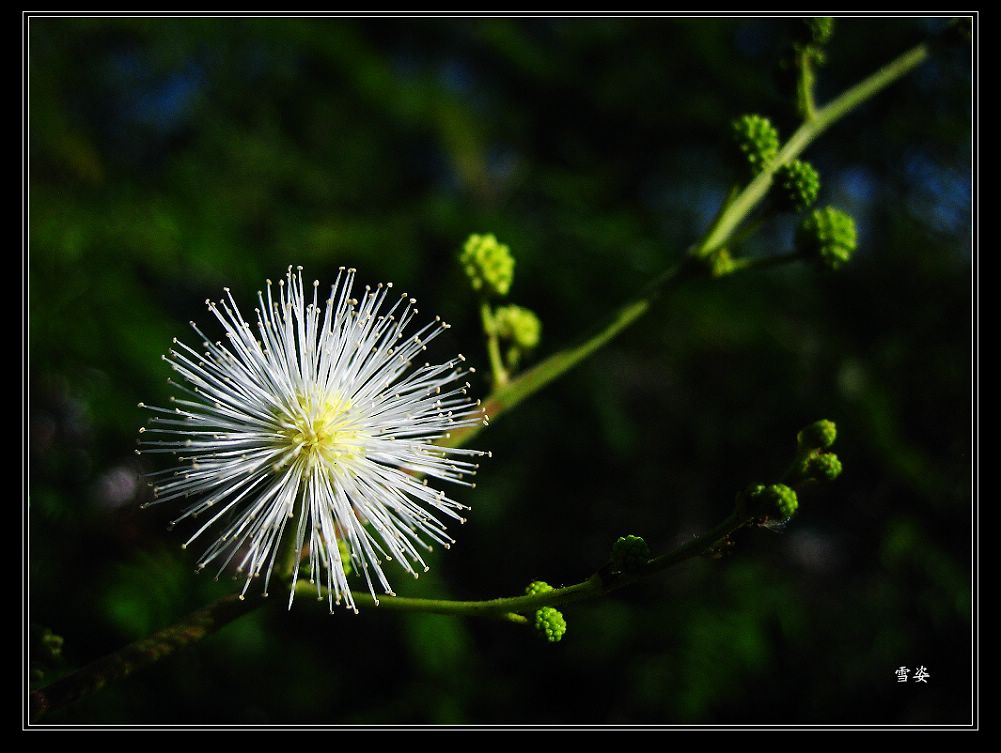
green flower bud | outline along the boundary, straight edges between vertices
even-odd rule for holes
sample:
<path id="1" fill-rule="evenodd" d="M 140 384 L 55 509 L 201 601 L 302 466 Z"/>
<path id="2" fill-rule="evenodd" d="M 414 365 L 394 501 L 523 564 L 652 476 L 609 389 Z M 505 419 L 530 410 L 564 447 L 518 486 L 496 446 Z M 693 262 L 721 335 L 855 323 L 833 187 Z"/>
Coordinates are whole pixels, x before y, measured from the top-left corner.
<path id="1" fill-rule="evenodd" d="M 828 43 L 833 35 L 835 23 L 833 17 L 813 17 L 804 20 L 808 37 L 813 44 L 820 45 L 824 45 Z"/>
<path id="2" fill-rule="evenodd" d="M 837 436 L 836 424 L 831 420 L 821 419 L 801 429 L 797 435 L 797 445 L 800 450 L 829 449 L 834 443 Z"/>
<path id="3" fill-rule="evenodd" d="M 849 261 L 856 248 L 856 230 L 853 218 L 844 211 L 831 207 L 815 209 L 802 221 L 796 233 L 796 248 L 799 253 L 816 259 L 829 269 L 835 270 Z"/>
<path id="4" fill-rule="evenodd" d="M 502 338 L 510 340 L 519 348 L 523 350 L 529 350 L 538 345 L 541 333 L 541 323 L 537 316 L 529 309 L 512 304 L 496 308 L 494 315 L 494 324 L 497 335 Z"/>
<path id="5" fill-rule="evenodd" d="M 798 160 L 793 160 L 776 171 L 776 180 L 781 189 L 782 202 L 799 212 L 807 210 L 816 202 L 820 189 L 820 175 L 809 162 Z"/>
<path id="6" fill-rule="evenodd" d="M 794 514 L 798 507 L 798 499 L 794 490 L 783 484 L 750 484 L 737 498 L 737 514 L 766 518 L 787 518 Z"/>
<path id="7" fill-rule="evenodd" d="M 524 593 L 528 596 L 535 596 L 552 591 L 554 588 L 544 581 L 532 581 L 526 588 Z"/>
<path id="8" fill-rule="evenodd" d="M 650 551 L 649 547 L 643 538 L 634 535 L 619 537 L 614 543 L 612 549 L 612 563 L 617 570 L 623 572 L 630 572 L 638 570 L 650 559 Z"/>
<path id="9" fill-rule="evenodd" d="M 829 482 L 833 481 L 839 477 L 842 471 L 842 465 L 836 454 L 832 453 L 814 453 L 806 461 L 804 471 L 804 475 L 807 479 L 819 482 Z"/>
<path id="10" fill-rule="evenodd" d="M 471 234 L 467 240 L 459 257 L 459 261 L 470 280 L 473 289 L 490 296 L 506 296 L 513 281 L 514 259 L 507 245 L 500 244 L 493 234 Z"/>
<path id="11" fill-rule="evenodd" d="M 536 611 L 535 618 L 535 630 L 549 642 L 559 642 L 562 638 L 566 631 L 567 627 L 565 619 L 561 612 L 554 608 L 550 607 L 544 607 Z"/>
<path id="12" fill-rule="evenodd" d="M 754 114 L 745 114 L 732 121 L 731 127 L 734 139 L 748 161 L 753 175 L 757 175 L 777 156 L 779 148 L 779 136 L 778 132 L 768 119 L 762 116 Z"/>
<path id="13" fill-rule="evenodd" d="M 798 500 L 795 490 L 783 484 L 771 484 L 766 487 L 762 493 L 762 499 L 766 507 L 766 514 L 773 515 L 783 518 L 788 518 L 794 514 L 798 508 Z"/>

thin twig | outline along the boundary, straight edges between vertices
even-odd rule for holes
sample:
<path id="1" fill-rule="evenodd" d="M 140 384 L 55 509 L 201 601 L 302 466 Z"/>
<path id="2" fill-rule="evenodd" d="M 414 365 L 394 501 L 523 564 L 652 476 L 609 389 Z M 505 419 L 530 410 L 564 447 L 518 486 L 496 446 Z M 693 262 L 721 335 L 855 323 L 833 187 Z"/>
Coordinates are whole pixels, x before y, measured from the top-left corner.
<path id="1" fill-rule="evenodd" d="M 98 691 L 102 688 L 209 636 L 234 620 L 261 606 L 266 600 L 261 596 L 243 598 L 235 594 L 223 597 L 191 613 L 177 623 L 130 644 L 30 694 L 29 718 L 34 722 L 49 712 L 61 708 Z"/>

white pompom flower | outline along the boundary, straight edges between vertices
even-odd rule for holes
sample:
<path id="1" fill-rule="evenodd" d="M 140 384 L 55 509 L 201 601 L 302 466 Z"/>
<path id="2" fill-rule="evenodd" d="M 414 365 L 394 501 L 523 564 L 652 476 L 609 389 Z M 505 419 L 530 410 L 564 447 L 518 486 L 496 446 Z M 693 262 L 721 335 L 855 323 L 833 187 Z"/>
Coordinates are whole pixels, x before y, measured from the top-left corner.
<path id="1" fill-rule="evenodd" d="M 404 332 L 418 312 L 413 297 L 391 295 L 391 282 L 352 298 L 355 269 L 341 269 L 324 304 L 318 301 L 319 282 L 314 282 L 309 301 L 301 272 L 290 269 L 275 294 L 271 280 L 259 295 L 255 326 L 244 320 L 228 288 L 223 301 L 205 301 L 225 331 L 226 340 L 213 342 L 192 322 L 203 350 L 199 351 L 178 341 L 164 358 L 184 380 L 170 383 L 181 392 L 168 408 L 140 405 L 155 413 L 141 435 L 139 453 L 173 453 L 181 465 L 151 475 L 155 504 L 188 497 L 194 500 L 173 523 L 198 517 L 200 525 L 184 546 L 211 530 L 215 538 L 197 563 L 199 571 L 213 562 L 221 572 L 234 560 L 246 578 L 241 597 L 255 578 L 263 574 L 265 594 L 280 551 L 292 551 L 293 586 L 306 552 L 310 577 L 320 595 L 325 584 L 331 610 L 340 601 L 356 611 L 346 573 L 360 572 L 377 603 L 376 588 L 393 595 L 382 564 L 393 558 L 413 576 L 428 569 L 421 553 L 437 543 L 447 548 L 451 542 L 443 518 L 465 522 L 459 512 L 469 508 L 428 485 L 429 477 L 470 487 L 483 451 L 443 447 L 435 443 L 455 429 L 487 422 L 479 400 L 470 400 L 463 355 L 439 364 L 414 365 L 429 343 L 449 326 L 438 317 L 409 336 Z"/>

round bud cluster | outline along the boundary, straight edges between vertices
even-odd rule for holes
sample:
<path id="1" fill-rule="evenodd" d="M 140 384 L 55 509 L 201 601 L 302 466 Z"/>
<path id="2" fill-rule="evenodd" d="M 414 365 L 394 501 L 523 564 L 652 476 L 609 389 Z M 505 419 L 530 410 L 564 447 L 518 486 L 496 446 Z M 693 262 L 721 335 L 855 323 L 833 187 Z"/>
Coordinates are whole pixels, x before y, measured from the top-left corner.
<path id="1" fill-rule="evenodd" d="M 821 209 L 816 209 L 806 216 L 798 228 L 796 234 L 796 248 L 799 253 L 817 260 L 829 269 L 836 270 L 849 261 L 855 250 L 857 241 L 854 219 L 844 211 L 831 207 Z"/>
<path id="2" fill-rule="evenodd" d="M 806 211 L 815 203 L 820 191 L 820 176 L 814 167 L 808 162 L 800 160 L 794 160 L 776 170 L 776 179 L 781 189 L 781 195 L 783 202 L 798 212 Z"/>
<path id="3" fill-rule="evenodd" d="M 837 455 L 829 451 L 837 439 L 837 429 L 835 423 L 826 419 L 817 421 L 801 429 L 797 436 L 796 479 L 806 482 L 830 482 L 839 477 L 842 471 L 842 465 Z"/>
<path id="4" fill-rule="evenodd" d="M 833 421 L 821 419 L 803 428 L 797 435 L 797 444 L 800 450 L 827 449 L 833 445 L 837 436 L 837 428 Z"/>
<path id="5" fill-rule="evenodd" d="M 648 562 L 650 558 L 650 551 L 649 547 L 643 538 L 634 535 L 619 537 L 614 543 L 612 549 L 612 562 L 616 569 L 622 572 L 636 571 Z"/>
<path id="6" fill-rule="evenodd" d="M 530 309 L 511 304 L 499 307 L 494 311 L 494 324 L 498 336 L 510 340 L 519 348 L 526 350 L 533 348 L 539 343 L 541 332 L 541 324 L 539 319 Z"/>
<path id="7" fill-rule="evenodd" d="M 552 591 L 554 588 L 544 581 L 532 581 L 526 588 L 524 593 L 528 596 L 535 596 Z"/>
<path id="8" fill-rule="evenodd" d="M 840 475 L 842 471 L 842 465 L 837 455 L 833 453 L 818 453 L 810 456 L 805 465 L 805 471 L 804 475 L 809 479 L 816 481 L 828 482 L 836 480 Z"/>
<path id="9" fill-rule="evenodd" d="M 731 127 L 734 139 L 740 149 L 744 154 L 750 166 L 752 174 L 756 175 L 766 168 L 769 163 L 777 156 L 779 148 L 779 135 L 777 130 L 767 118 L 754 114 L 746 114 L 737 118 L 732 122 Z"/>
<path id="10" fill-rule="evenodd" d="M 772 484 L 765 487 L 762 493 L 768 514 L 776 514 L 782 518 L 789 518 L 798 510 L 798 500 L 795 490 L 783 484 Z"/>
<path id="11" fill-rule="evenodd" d="M 514 260 L 507 245 L 499 243 L 493 234 L 474 234 L 469 236 L 459 256 L 459 261 L 470 280 L 473 289 L 488 295 L 501 297 L 507 295 L 513 280 Z"/>
<path id="12" fill-rule="evenodd" d="M 559 642 L 562 638 L 566 631 L 567 627 L 565 619 L 560 611 L 551 607 L 543 607 L 536 612 L 535 619 L 535 628 L 537 632 L 549 642 Z"/>
<path id="13" fill-rule="evenodd" d="M 794 514 L 798 508 L 798 499 L 795 491 L 784 484 L 777 483 L 768 485 L 760 484 L 749 485 L 738 497 L 738 511 L 751 516 L 769 518 L 777 517 L 783 519 L 788 518 Z"/>

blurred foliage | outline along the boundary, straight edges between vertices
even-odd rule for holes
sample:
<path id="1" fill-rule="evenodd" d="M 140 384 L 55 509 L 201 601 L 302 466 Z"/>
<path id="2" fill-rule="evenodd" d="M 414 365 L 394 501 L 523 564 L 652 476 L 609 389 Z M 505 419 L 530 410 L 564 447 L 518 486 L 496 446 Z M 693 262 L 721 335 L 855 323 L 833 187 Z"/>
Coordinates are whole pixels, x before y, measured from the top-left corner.
<path id="1" fill-rule="evenodd" d="M 481 598 L 514 593 L 533 578 L 571 583 L 603 564 L 610 539 L 640 532 L 657 553 L 720 520 L 747 482 L 781 472 L 799 427 L 821 416 L 836 420 L 845 474 L 832 489 L 805 499 L 799 518 L 782 533 L 743 532 L 728 559 L 693 562 L 609 599 L 565 609 L 571 630 L 559 645 L 507 624 L 371 611 L 331 616 L 306 600 L 245 617 L 201 645 L 49 718 L 54 722 L 472 722 L 963 722 L 970 717 L 971 323 L 971 74 L 969 48 L 947 49 L 837 126 L 806 155 L 825 177 L 820 201 L 844 207 L 858 219 L 859 252 L 837 275 L 802 265 L 689 286 L 663 299 L 644 320 L 564 379 L 499 421 L 478 442 L 495 455 L 482 469 L 458 543 L 419 581 L 393 580 L 399 594 Z M 163 404 L 169 392 L 160 355 L 193 318 L 210 326 L 202 301 L 227 284 L 248 308 L 256 289 L 294 263 L 326 282 L 340 265 L 358 266 L 362 281 L 392 280 L 454 325 L 435 352 L 463 351 L 485 367 L 477 309 L 454 257 L 470 232 L 494 232 L 518 258 L 513 298 L 538 313 L 546 332 L 535 359 L 581 334 L 699 238 L 730 184 L 739 179 L 728 123 L 743 111 L 767 114 L 785 134 L 795 126 L 795 97 L 777 63 L 795 33 L 792 20 L 32 19 L 30 23 L 30 610 L 34 632 L 62 636 L 60 672 L 77 667 L 235 588 L 192 573 L 195 553 L 178 548 L 191 532 L 162 530 L 177 508 L 137 511 L 146 491 L 137 474 L 152 468 L 133 454 L 139 400 Z M 817 92 L 821 103 L 943 24 L 919 19 L 840 19 Z M 796 219 L 788 214 L 742 249 L 753 254 L 789 250 Z M 932 674 L 928 685 L 896 684 L 895 668 L 921 664 Z"/>

